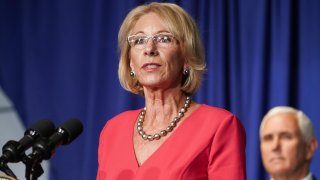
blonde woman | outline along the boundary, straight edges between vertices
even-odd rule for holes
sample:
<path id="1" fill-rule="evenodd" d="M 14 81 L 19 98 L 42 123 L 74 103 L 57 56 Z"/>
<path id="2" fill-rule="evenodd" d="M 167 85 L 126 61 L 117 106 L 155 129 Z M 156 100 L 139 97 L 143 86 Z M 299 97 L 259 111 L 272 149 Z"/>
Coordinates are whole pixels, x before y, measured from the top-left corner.
<path id="1" fill-rule="evenodd" d="M 152 3 L 136 7 L 126 17 L 120 29 L 118 39 L 121 53 L 119 67 L 119 78 L 122 86 L 130 92 L 141 95 L 145 98 L 145 107 L 137 110 L 126 111 L 116 116 L 107 122 L 100 135 L 99 150 L 99 166 L 97 180 L 118 180 L 122 179 L 129 180 L 155 179 L 162 180 L 180 180 L 211 179 L 242 180 L 246 179 L 245 168 L 245 131 L 239 120 L 232 114 L 226 110 L 194 102 L 191 97 L 199 88 L 205 67 L 203 46 L 194 20 L 179 6 L 169 3 Z"/>

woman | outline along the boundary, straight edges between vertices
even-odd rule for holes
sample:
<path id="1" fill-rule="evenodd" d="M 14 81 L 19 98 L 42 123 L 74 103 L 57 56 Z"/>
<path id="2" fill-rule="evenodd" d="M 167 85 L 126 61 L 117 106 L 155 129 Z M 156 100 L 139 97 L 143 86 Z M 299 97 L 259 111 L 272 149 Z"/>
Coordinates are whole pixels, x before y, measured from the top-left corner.
<path id="1" fill-rule="evenodd" d="M 194 102 L 190 98 L 200 86 L 201 78 L 205 68 L 204 53 L 198 30 L 194 21 L 184 10 L 175 4 L 167 3 L 152 3 L 136 7 L 130 12 L 125 19 L 120 29 L 118 38 L 121 54 L 119 68 L 119 76 L 121 84 L 127 90 L 145 97 L 145 108 L 121 113 L 108 121 L 101 133 L 99 147 L 99 166 L 97 179 L 102 180 L 137 179 L 135 180 L 149 179 L 170 180 L 219 179 L 238 180 L 245 179 L 245 133 L 242 125 L 234 115 L 225 110 Z"/>

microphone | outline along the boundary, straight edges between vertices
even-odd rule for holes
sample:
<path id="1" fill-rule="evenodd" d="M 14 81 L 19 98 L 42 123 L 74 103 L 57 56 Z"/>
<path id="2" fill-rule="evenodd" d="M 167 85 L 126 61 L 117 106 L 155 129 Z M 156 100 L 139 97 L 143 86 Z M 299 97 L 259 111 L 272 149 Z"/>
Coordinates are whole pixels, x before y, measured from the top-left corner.
<path id="1" fill-rule="evenodd" d="M 51 135 L 54 131 L 54 126 L 52 122 L 48 120 L 42 120 L 34 124 L 28 129 L 24 132 L 24 137 L 17 142 L 12 140 L 9 141 L 3 146 L 2 151 L 3 152 L 1 158 L 0 156 L 0 160 L 1 164 L 5 164 L 9 162 L 18 162 L 22 160 L 22 159 L 25 155 L 25 151 L 31 147 L 32 145 L 38 138 L 43 137 L 47 137 Z"/>
<path id="2" fill-rule="evenodd" d="M 48 138 L 39 138 L 37 142 L 32 146 L 33 152 L 29 155 L 28 156 L 29 160 L 34 161 L 32 162 L 46 160 L 50 159 L 56 147 L 63 145 L 69 144 L 82 133 L 83 129 L 83 126 L 80 120 L 76 119 L 70 119 L 59 126 L 52 135 Z"/>

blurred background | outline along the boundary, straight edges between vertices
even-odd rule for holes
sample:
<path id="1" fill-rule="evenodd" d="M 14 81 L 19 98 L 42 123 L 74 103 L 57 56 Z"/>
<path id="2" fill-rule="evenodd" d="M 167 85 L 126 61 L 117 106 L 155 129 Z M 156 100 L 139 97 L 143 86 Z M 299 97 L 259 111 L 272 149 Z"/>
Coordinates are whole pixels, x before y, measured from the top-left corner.
<path id="1" fill-rule="evenodd" d="M 2 89 L 0 97 L 0 147 L 9 140 L 19 140 L 23 135 L 25 128 L 42 119 L 52 119 L 57 126 L 70 118 L 79 118 L 84 125 L 84 131 L 72 144 L 57 148 L 48 165 L 44 164 L 45 174 L 40 178 L 54 180 L 77 179 L 95 179 L 97 168 L 97 151 L 99 134 L 107 120 L 122 111 L 144 107 L 143 98 L 124 91 L 119 84 L 117 73 L 119 54 L 117 42 L 117 34 L 122 21 L 130 10 L 136 6 L 151 1 L 137 0 L 120 0 L 114 1 L 94 0 L 0 0 L 0 85 Z M 268 179 L 261 162 L 259 147 L 259 127 L 262 117 L 270 108 L 280 105 L 289 105 L 303 110 L 314 123 L 317 137 L 320 138 L 320 22 L 320 0 L 172 0 L 163 2 L 174 2 L 181 6 L 194 17 L 200 30 L 206 51 L 207 70 L 200 91 L 192 98 L 198 102 L 228 109 L 238 116 L 246 128 L 247 136 L 247 176 L 248 180 Z M 320 178 L 320 150 L 318 150 L 313 160 L 311 170 L 316 176 Z M 8 164 L 20 179 L 23 179 L 25 169 L 22 163 L 19 168 L 14 164 Z"/>

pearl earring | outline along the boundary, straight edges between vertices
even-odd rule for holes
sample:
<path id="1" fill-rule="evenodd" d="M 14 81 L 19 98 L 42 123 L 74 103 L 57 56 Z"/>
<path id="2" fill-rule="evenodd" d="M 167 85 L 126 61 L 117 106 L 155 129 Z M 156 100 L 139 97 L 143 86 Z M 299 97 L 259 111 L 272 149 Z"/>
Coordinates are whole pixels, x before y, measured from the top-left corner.
<path id="1" fill-rule="evenodd" d="M 133 77 L 135 76 L 135 73 L 132 69 L 130 72 L 130 76 Z"/>
<path id="2" fill-rule="evenodd" d="M 183 75 L 188 75 L 189 73 L 189 69 L 188 68 L 184 68 L 183 73 Z"/>

